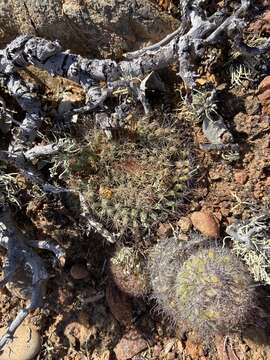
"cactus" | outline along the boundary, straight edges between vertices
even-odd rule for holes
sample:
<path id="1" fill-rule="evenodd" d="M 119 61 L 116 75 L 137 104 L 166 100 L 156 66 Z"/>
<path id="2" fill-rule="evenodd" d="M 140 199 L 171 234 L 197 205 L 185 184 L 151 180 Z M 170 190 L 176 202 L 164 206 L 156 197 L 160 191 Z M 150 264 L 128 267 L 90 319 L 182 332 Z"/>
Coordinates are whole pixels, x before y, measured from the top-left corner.
<path id="1" fill-rule="evenodd" d="M 134 232 L 143 231 L 160 221 L 166 221 L 169 217 L 177 217 L 184 198 L 189 188 L 189 182 L 192 170 L 191 153 L 184 139 L 183 124 L 174 124 L 174 127 L 159 124 L 157 120 L 141 119 L 127 126 L 120 131 L 125 131 L 125 137 L 108 139 L 102 130 L 95 128 L 91 128 L 87 137 L 88 144 L 82 148 L 80 152 L 72 155 L 69 161 L 67 176 L 68 187 L 74 189 L 80 189 L 86 198 L 93 213 L 105 226 L 123 234 L 130 230 Z"/>
<path id="2" fill-rule="evenodd" d="M 144 297 L 149 291 L 149 282 L 148 275 L 146 269 L 146 262 L 143 256 L 135 249 L 127 246 L 123 246 L 116 251 L 114 255 L 110 260 L 109 267 L 109 273 L 113 281 L 119 289 L 128 295 L 134 297 Z"/>
<path id="3" fill-rule="evenodd" d="M 193 246 L 189 247 L 184 247 L 174 239 L 169 239 L 154 248 L 150 257 L 150 276 L 155 299 L 159 307 L 165 315 L 168 315 L 172 323 L 181 325 L 187 330 L 194 330 L 199 337 L 210 337 L 216 334 L 226 334 L 239 331 L 251 321 L 256 308 L 257 296 L 252 280 L 244 265 L 227 249 L 211 248 L 197 249 Z M 190 254 L 195 250 L 194 254 Z"/>

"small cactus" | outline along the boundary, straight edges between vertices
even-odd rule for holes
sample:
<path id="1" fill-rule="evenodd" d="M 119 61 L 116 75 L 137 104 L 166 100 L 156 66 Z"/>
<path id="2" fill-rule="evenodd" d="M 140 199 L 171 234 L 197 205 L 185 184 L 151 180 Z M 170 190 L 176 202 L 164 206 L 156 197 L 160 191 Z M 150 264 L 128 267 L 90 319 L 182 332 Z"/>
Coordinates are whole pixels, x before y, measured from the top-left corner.
<path id="1" fill-rule="evenodd" d="M 146 269 L 146 262 L 144 258 L 140 255 L 138 251 L 130 247 L 124 246 L 118 249 L 114 255 L 110 260 L 109 267 L 109 273 L 113 281 L 120 290 L 130 296 L 135 297 L 144 297 L 149 291 L 149 284 L 148 275 Z"/>
<path id="2" fill-rule="evenodd" d="M 155 298 L 162 311 L 170 318 L 173 323 L 185 326 L 186 330 L 194 330 L 199 337 L 210 337 L 216 334 L 225 334 L 241 330 L 252 318 L 256 305 L 257 295 L 251 277 L 242 263 L 227 249 L 212 248 L 197 250 L 192 254 L 174 239 L 169 239 L 162 244 L 158 244 L 151 254 L 150 261 L 150 276 Z"/>
<path id="3" fill-rule="evenodd" d="M 66 175 L 66 180 L 69 188 L 82 191 L 95 217 L 111 230 L 124 234 L 128 231 L 135 233 L 149 231 L 149 227 L 161 221 L 166 221 L 169 217 L 177 217 L 184 198 L 189 189 L 189 183 L 193 169 L 191 153 L 184 136 L 183 124 L 171 126 L 160 124 L 157 120 L 141 119 L 130 125 L 126 125 L 126 137 L 108 139 L 105 133 L 100 129 L 92 128 L 86 137 L 88 144 L 70 158 Z"/>

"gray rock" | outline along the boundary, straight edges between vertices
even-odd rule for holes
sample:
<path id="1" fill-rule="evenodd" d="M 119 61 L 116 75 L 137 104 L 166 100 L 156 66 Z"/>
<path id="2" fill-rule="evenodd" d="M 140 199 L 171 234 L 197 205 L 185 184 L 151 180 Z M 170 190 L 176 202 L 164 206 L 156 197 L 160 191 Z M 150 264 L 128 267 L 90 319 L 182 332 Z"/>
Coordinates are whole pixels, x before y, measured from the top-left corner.
<path id="1" fill-rule="evenodd" d="M 145 43 L 158 41 L 179 26 L 179 22 L 164 12 L 148 0 L 87 0 L 83 1 L 77 0 L 16 0 L 10 1 L 0 0 L 0 47 L 3 47 L 17 35 L 29 33 L 49 39 L 58 39 L 64 48 L 68 48 L 83 55 L 100 56 L 121 56 L 122 52 L 133 50 L 142 47 Z"/>

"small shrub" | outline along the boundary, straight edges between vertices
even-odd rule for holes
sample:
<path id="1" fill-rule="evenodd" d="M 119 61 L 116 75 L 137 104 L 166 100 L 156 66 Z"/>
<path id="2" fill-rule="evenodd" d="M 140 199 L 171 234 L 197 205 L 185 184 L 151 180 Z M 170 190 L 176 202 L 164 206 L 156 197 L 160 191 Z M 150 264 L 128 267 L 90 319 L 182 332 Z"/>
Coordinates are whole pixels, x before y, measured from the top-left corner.
<path id="1" fill-rule="evenodd" d="M 255 216 L 245 221 L 234 224 L 227 227 L 226 231 L 230 236 L 233 242 L 233 249 L 236 253 L 247 265 L 255 280 L 270 285 L 270 215 L 265 213 L 259 216 Z"/>

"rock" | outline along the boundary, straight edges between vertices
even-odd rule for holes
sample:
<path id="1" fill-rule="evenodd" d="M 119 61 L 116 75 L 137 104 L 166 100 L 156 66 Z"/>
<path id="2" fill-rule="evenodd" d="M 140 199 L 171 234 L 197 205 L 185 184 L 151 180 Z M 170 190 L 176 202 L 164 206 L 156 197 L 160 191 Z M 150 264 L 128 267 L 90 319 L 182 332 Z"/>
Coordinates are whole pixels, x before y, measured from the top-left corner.
<path id="1" fill-rule="evenodd" d="M 77 342 L 78 340 L 81 345 L 85 344 L 90 336 L 94 334 L 93 330 L 91 328 L 91 334 L 88 327 L 76 321 L 72 321 L 66 326 L 64 330 L 64 334 L 67 338 L 68 339 L 71 346 L 75 347 L 76 345 L 76 340 Z"/>
<path id="2" fill-rule="evenodd" d="M 70 273 L 73 279 L 78 280 L 82 280 L 88 277 L 89 273 L 86 267 L 82 265 L 76 264 L 75 264 L 71 267 L 70 272 Z"/>
<path id="3" fill-rule="evenodd" d="M 264 78 L 259 85 L 258 90 L 258 98 L 261 104 L 262 108 L 262 113 L 265 115 L 270 115 L 270 76 L 268 76 Z"/>
<path id="4" fill-rule="evenodd" d="M 41 347 L 41 338 L 39 333 L 34 329 L 28 326 L 21 325 L 16 331 L 14 336 L 14 340 L 4 347 L 0 355 L 0 360 L 30 360 L 34 359 L 39 352 Z M 0 337 L 6 332 L 6 328 L 0 328 Z"/>
<path id="5" fill-rule="evenodd" d="M 171 16 L 157 8 L 151 1 L 139 0 L 134 1 L 118 0 L 87 0 L 83 1 L 77 0 L 24 0 L 14 0 L 12 1 L 0 1 L 0 46 L 2 47 L 18 35 L 27 33 L 51 39 L 58 39 L 65 49 L 70 49 L 83 55 L 103 57 L 113 55 L 120 58 L 122 52 L 139 48 L 146 42 L 154 42 L 158 41 L 179 26 L 179 22 Z"/>
<path id="6" fill-rule="evenodd" d="M 138 298 L 142 298 L 146 296 L 149 292 L 149 287 L 148 276 L 146 271 L 142 270 L 141 273 L 136 273 L 132 271 L 129 273 L 125 273 L 120 265 L 115 264 L 111 263 L 110 266 L 110 276 L 115 285 L 124 293 L 129 296 Z"/>
<path id="7" fill-rule="evenodd" d="M 248 115 L 253 115 L 258 114 L 260 109 L 260 105 L 256 96 L 250 95 L 245 99 L 245 108 Z"/>
<path id="8" fill-rule="evenodd" d="M 193 212 L 191 215 L 191 221 L 194 227 L 201 232 L 204 236 L 214 238 L 218 237 L 220 233 L 220 227 L 219 222 L 213 214 L 209 211 L 205 210 L 200 210 L 202 211 Z"/>
<path id="9" fill-rule="evenodd" d="M 249 31 L 259 34 L 270 34 L 270 10 L 268 10 L 264 12 L 264 13 L 259 19 L 251 23 L 249 27 Z M 269 3 L 268 4 L 269 6 Z"/>
<path id="10" fill-rule="evenodd" d="M 128 326 L 132 324 L 133 317 L 132 312 L 132 307 L 129 299 L 127 295 L 120 291 L 113 283 L 109 283 L 106 289 L 106 300 L 111 312 L 116 319 L 117 320 L 123 325 Z"/>
<path id="11" fill-rule="evenodd" d="M 156 344 L 153 348 L 153 351 L 152 355 L 153 357 L 158 359 L 160 356 L 161 351 L 162 353 L 162 345 L 161 347 L 160 343 Z"/>
<path id="12" fill-rule="evenodd" d="M 160 224 L 158 229 L 157 232 L 158 237 L 163 238 L 169 237 L 172 234 L 173 230 L 172 226 L 170 224 L 166 223 L 164 224 Z"/>
<path id="13" fill-rule="evenodd" d="M 202 359 L 202 356 L 204 359 L 204 354 L 202 345 L 198 343 L 193 342 L 189 337 L 186 342 L 186 344 L 185 351 L 188 356 L 192 359 Z"/>
<path id="14" fill-rule="evenodd" d="M 177 223 L 177 224 L 182 232 L 186 233 L 191 229 L 192 225 L 192 223 L 189 217 L 181 217 Z"/>
<path id="15" fill-rule="evenodd" d="M 142 351 L 148 346 L 147 342 L 143 338 L 139 331 L 135 329 L 133 329 L 129 331 L 129 332 L 125 334 L 116 346 L 114 350 L 117 360 L 126 360 L 131 358 Z"/>
<path id="16" fill-rule="evenodd" d="M 243 185 L 245 184 L 248 178 L 248 177 L 247 173 L 243 170 L 244 171 L 239 171 L 235 172 L 234 177 L 235 180 L 238 184 Z"/>

